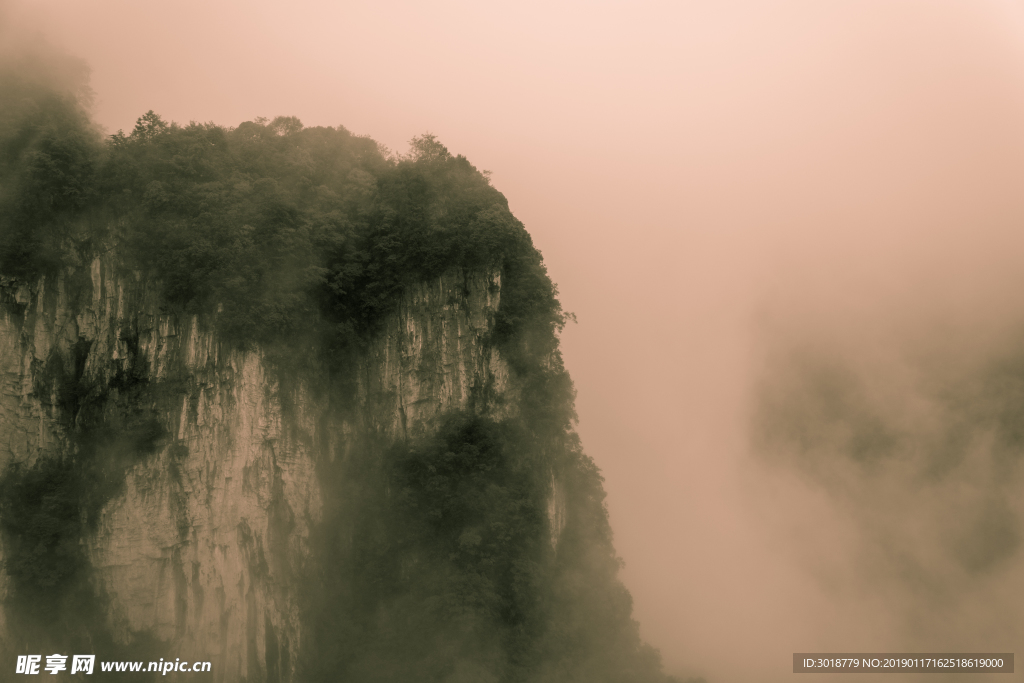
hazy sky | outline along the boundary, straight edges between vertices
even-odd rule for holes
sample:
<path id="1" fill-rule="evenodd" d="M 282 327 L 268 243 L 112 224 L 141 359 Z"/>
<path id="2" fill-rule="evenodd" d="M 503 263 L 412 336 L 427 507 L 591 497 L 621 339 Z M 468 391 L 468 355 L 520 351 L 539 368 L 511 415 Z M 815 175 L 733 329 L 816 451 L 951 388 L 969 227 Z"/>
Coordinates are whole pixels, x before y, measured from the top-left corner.
<path id="1" fill-rule="evenodd" d="M 167 119 L 234 125 L 257 116 L 296 115 L 307 125 L 342 125 L 403 152 L 409 139 L 428 130 L 491 176 L 541 248 L 566 308 L 580 320 L 562 336 L 566 362 L 577 384 L 582 441 L 605 473 L 613 526 L 644 637 L 661 649 L 670 671 L 722 681 L 788 681 L 793 651 L 1012 651 L 1024 635 L 1020 552 L 974 573 L 956 564 L 934 520 L 959 518 L 949 499 L 1020 526 L 1022 497 L 992 484 L 981 426 L 959 485 L 919 483 L 905 463 L 925 462 L 949 419 L 967 420 L 929 388 L 937 382 L 967 396 L 973 371 L 1007 348 L 1009 330 L 1024 319 L 1024 135 L 1024 4 L 1017 0 L 698 0 L 670 2 L 405 2 L 22 0 L 7 16 L 91 63 L 98 121 L 112 133 L 151 108 Z M 875 480 L 842 458 L 849 412 L 829 422 L 813 467 L 752 448 L 751 423 L 769 394 L 781 396 L 781 410 L 823 420 L 800 367 L 806 348 L 842 369 L 867 412 L 893 423 L 905 469 Z M 1000 481 L 1021 482 L 1013 467 Z"/>

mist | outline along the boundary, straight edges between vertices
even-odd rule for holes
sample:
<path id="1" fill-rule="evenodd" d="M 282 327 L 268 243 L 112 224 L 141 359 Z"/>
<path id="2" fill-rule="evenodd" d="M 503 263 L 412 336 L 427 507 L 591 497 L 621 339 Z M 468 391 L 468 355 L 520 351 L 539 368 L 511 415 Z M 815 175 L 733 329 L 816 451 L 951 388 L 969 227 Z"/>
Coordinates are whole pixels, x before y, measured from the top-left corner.
<path id="1" fill-rule="evenodd" d="M 1011 651 L 1020 638 L 1021 509 L 1016 491 L 1020 484 L 1021 309 L 1019 272 L 999 265 L 1005 253 L 1021 254 L 1021 244 L 998 231 L 977 230 L 946 246 L 913 246 L 900 255 L 900 266 L 866 276 L 855 263 L 838 259 L 822 264 L 833 276 L 815 278 L 797 267 L 789 271 L 793 281 L 762 304 L 752 336 L 755 360 L 752 370 L 749 467 L 741 476 L 750 511 L 760 517 L 767 534 L 806 579 L 797 599 L 807 611 L 802 621 L 817 626 L 814 651 L 855 644 L 869 651 L 895 647 L 906 652 L 938 650 Z"/>
<path id="2" fill-rule="evenodd" d="M 231 127 L 258 116 L 295 115 L 307 125 L 342 125 L 400 151 L 426 130 L 490 175 L 540 249 L 564 306 L 579 320 L 561 334 L 566 365 L 575 382 L 582 444 L 604 473 L 611 521 L 642 636 L 661 651 L 668 673 L 720 682 L 789 680 L 793 651 L 1011 651 L 1022 635 L 1020 463 L 1024 377 L 1024 10 L 1013 2 L 867 2 L 527 3 L 504 9 L 463 3 L 295 4 L 287 11 L 265 2 L 146 5 L 109 0 L 91 3 L 41 0 L 0 6 L 2 44 L 45 40 L 91 67 L 91 112 L 110 135 L 150 109 L 175 122 L 212 121 Z M 84 68 L 76 63 L 64 84 L 80 83 Z"/>

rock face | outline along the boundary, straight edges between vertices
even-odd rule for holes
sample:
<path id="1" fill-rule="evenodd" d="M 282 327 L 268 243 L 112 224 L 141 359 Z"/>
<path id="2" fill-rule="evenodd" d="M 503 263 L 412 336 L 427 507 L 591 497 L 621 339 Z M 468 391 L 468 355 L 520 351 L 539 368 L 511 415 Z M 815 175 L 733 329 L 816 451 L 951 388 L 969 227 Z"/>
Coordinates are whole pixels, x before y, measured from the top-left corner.
<path id="1" fill-rule="evenodd" d="M 204 320 L 161 313 L 156 286 L 139 273 L 122 273 L 104 259 L 37 284 L 0 280 L 0 472 L 75 451 L 76 403 L 67 398 L 69 385 L 87 398 L 103 391 L 105 405 L 118 405 L 156 425 L 150 453 L 129 462 L 123 484 L 105 501 L 90 525 L 85 549 L 96 594 L 105 596 L 106 624 L 118 644 L 146 638 L 166 643 L 173 657 L 213 661 L 213 681 L 291 681 L 303 635 L 296 592 L 297 574 L 309 556 L 310 531 L 320 517 L 325 493 L 317 480 L 317 458 L 332 458 L 352 446 L 347 437 L 363 432 L 391 439 L 430 433 L 445 412 L 464 409 L 497 418 L 515 414 L 520 393 L 504 361 L 487 341 L 500 297 L 500 274 L 450 270 L 436 280 L 410 287 L 357 364 L 356 405 L 339 414 L 305 377 L 280 378 L 260 349 L 241 351 L 220 343 Z M 0 613 L 0 643 L 9 642 L 6 622 Z M 553 496 L 550 514 L 560 518 L 562 502 Z M 10 583 L 0 572 L 0 595 Z"/>

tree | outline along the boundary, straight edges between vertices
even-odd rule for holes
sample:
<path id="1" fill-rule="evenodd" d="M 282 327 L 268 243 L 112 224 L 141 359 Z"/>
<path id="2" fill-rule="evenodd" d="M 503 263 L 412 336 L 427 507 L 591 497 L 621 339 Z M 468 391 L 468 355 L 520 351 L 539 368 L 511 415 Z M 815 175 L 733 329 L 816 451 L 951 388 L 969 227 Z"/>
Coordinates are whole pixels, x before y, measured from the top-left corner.
<path id="1" fill-rule="evenodd" d="M 296 116 L 278 116 L 270 123 L 269 127 L 275 134 L 283 136 L 299 132 L 304 127 L 301 121 Z"/>
<path id="2" fill-rule="evenodd" d="M 152 109 L 137 119 L 135 127 L 131 134 L 131 138 L 145 141 L 150 140 L 168 130 L 168 124 L 157 114 Z"/>
<path id="3" fill-rule="evenodd" d="M 419 161 L 442 161 L 451 158 L 451 155 L 446 147 L 437 139 L 436 135 L 429 133 L 415 137 L 410 141 L 411 153 L 414 160 Z"/>

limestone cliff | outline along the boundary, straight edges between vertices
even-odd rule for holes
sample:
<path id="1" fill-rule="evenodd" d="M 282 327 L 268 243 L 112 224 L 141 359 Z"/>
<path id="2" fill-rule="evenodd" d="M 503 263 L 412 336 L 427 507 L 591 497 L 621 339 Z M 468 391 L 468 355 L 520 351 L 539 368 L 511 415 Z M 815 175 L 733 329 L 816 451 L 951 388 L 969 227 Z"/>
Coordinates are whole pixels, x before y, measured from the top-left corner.
<path id="1" fill-rule="evenodd" d="M 0 69 L 0 549 L 0 673 L 15 654 L 92 653 L 107 661 L 210 660 L 214 669 L 205 679 L 235 683 L 665 683 L 656 652 L 642 644 L 619 573 L 600 473 L 574 433 L 574 389 L 558 349 L 558 334 L 567 320 L 538 249 L 489 177 L 429 134 L 412 139 L 408 155 L 392 155 L 374 141 L 339 127 L 304 127 L 296 117 L 261 118 L 228 128 L 211 123 L 180 126 L 148 111 L 131 132 L 102 137 L 75 91 L 30 75 L 53 68 L 49 61 L 34 68 Z"/>
<path id="2" fill-rule="evenodd" d="M 85 543 L 95 594 L 103 596 L 104 620 L 116 642 L 127 645 L 140 638 L 164 644 L 170 656 L 213 661 L 214 681 L 292 681 L 304 632 L 297 583 L 310 555 L 310 528 L 320 520 L 325 493 L 317 476 L 317 459 L 342 457 L 348 435 L 371 433 L 396 440 L 434 431 L 439 417 L 458 409 L 500 419 L 516 412 L 521 391 L 495 347 L 487 343 L 501 294 L 501 273 L 449 270 L 437 279 L 409 287 L 358 360 L 356 406 L 325 420 L 334 407 L 310 386 L 317 378 L 293 377 L 284 383 L 259 348 L 243 351 L 220 342 L 207 320 L 163 313 L 154 283 L 141 272 L 119 272 L 111 259 L 96 259 L 89 265 L 31 283 L 4 279 L 0 292 L 0 471 L 70 454 L 80 447 L 75 440 L 79 405 L 68 398 L 69 387 L 80 396 L 101 393 L 105 411 L 142 411 L 155 426 L 150 453 L 130 460 L 120 484 L 91 521 Z M 0 643 L 16 642 L 16 636 L 0 620 Z M 551 498 L 551 515 L 563 519 L 562 499 Z M 0 598 L 9 583 L 0 572 Z"/>

